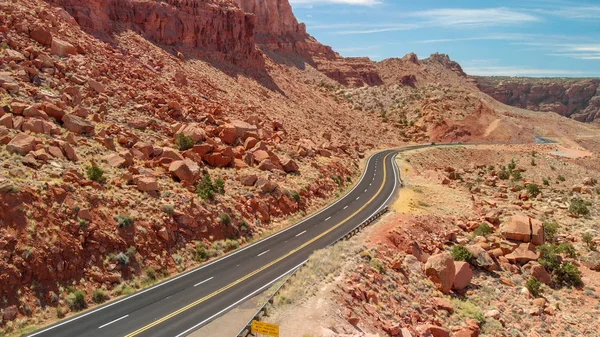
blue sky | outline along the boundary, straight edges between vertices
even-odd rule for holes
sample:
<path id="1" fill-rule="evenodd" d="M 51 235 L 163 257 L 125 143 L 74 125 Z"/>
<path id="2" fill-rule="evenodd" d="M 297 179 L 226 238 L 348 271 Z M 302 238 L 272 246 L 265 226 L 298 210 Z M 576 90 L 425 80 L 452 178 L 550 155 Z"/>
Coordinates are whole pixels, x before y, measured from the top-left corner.
<path id="1" fill-rule="evenodd" d="M 374 60 L 380 60 L 391 57 L 400 57 L 414 51 L 421 59 L 435 52 L 449 54 L 452 59 L 458 61 L 469 75 L 560 77 L 600 77 L 600 0 L 592 1 L 539 0 L 473 1 L 457 0 L 453 1 L 359 0 L 290 0 L 299 21 L 306 23 L 308 32 L 324 44 L 330 45 L 343 56 L 367 56 Z"/>

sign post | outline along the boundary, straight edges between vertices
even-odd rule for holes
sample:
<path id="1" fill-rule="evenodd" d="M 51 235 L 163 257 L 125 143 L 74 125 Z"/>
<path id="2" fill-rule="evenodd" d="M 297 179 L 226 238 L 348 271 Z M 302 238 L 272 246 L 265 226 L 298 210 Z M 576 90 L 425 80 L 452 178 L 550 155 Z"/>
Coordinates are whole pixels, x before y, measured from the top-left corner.
<path id="1" fill-rule="evenodd" d="M 268 335 L 268 336 L 279 337 L 279 326 L 277 325 L 259 321 L 253 320 L 252 322 L 252 326 L 251 328 L 253 333 L 258 333 Z"/>

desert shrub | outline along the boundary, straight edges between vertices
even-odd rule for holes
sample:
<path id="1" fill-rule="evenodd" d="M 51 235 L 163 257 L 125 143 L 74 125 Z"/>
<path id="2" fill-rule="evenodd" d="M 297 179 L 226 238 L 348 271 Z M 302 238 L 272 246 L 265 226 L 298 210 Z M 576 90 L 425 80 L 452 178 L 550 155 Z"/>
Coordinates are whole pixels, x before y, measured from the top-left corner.
<path id="1" fill-rule="evenodd" d="M 538 261 L 543 266 L 551 273 L 554 286 L 578 286 L 582 285 L 581 274 L 578 267 L 567 261 L 563 261 L 563 258 L 559 255 L 563 254 L 573 258 L 576 257 L 576 251 L 572 244 L 568 243 L 558 244 L 553 243 L 551 244 L 545 244 L 537 247 L 541 254 L 541 256 Z"/>
<path id="2" fill-rule="evenodd" d="M 79 227 L 82 229 L 87 229 L 89 225 L 89 221 L 84 219 L 80 219 L 79 222 Z"/>
<path id="3" fill-rule="evenodd" d="M 92 295 L 92 299 L 96 304 L 100 304 L 104 302 L 108 299 L 107 293 L 104 290 L 100 289 L 95 289 Z"/>
<path id="4" fill-rule="evenodd" d="M 512 170 L 511 176 L 514 181 L 518 181 L 522 180 L 522 176 L 520 171 L 514 170 L 513 172 Z"/>
<path id="5" fill-rule="evenodd" d="M 537 165 L 534 159 L 532 157 L 531 162 L 531 166 L 536 166 Z"/>
<path id="6" fill-rule="evenodd" d="M 301 197 L 298 191 L 291 191 L 291 195 L 297 203 L 300 203 L 301 199 Z"/>
<path id="7" fill-rule="evenodd" d="M 532 296 L 536 297 L 540 297 L 541 291 L 541 283 L 536 277 L 532 277 L 526 281 L 526 287 L 532 295 Z"/>
<path id="8" fill-rule="evenodd" d="M 546 239 L 550 242 L 554 241 L 554 239 L 558 230 L 559 226 L 559 224 L 555 221 L 549 221 L 544 223 L 544 234 Z"/>
<path id="9" fill-rule="evenodd" d="M 64 318 L 66 314 L 65 309 L 64 307 L 58 307 L 57 306 L 56 311 L 57 318 Z"/>
<path id="10" fill-rule="evenodd" d="M 594 242 L 594 238 L 592 234 L 588 232 L 582 234 L 582 240 L 589 250 L 596 250 L 596 243 Z"/>
<path id="11" fill-rule="evenodd" d="M 548 179 L 544 178 L 543 181 L 543 185 L 545 186 L 549 186 L 550 184 Z"/>
<path id="12" fill-rule="evenodd" d="M 507 171 L 506 167 L 502 167 L 498 173 L 498 178 L 502 180 L 506 180 L 510 177 L 510 173 Z"/>
<path id="13" fill-rule="evenodd" d="M 222 212 L 224 213 L 220 213 L 218 217 L 219 218 L 219 222 L 225 225 L 229 225 L 231 222 L 231 217 L 228 213 Z"/>
<path id="14" fill-rule="evenodd" d="M 338 175 L 331 175 L 331 179 L 339 186 L 343 185 L 342 184 L 342 178 Z"/>
<path id="15" fill-rule="evenodd" d="M 104 171 L 99 167 L 93 163 L 86 169 L 86 173 L 89 180 L 95 181 L 99 183 L 103 183 L 107 180 L 104 176 Z"/>
<path id="16" fill-rule="evenodd" d="M 72 311 L 80 311 L 86 308 L 87 304 L 85 298 L 85 294 L 84 292 L 80 290 L 76 290 L 67 297 L 67 303 L 69 307 Z"/>
<path id="17" fill-rule="evenodd" d="M 515 170 L 516 168 L 516 164 L 514 159 L 515 158 L 511 159 L 511 161 L 508 165 L 508 170 L 511 171 Z"/>
<path id="18" fill-rule="evenodd" d="M 492 228 L 486 223 L 485 222 L 481 224 L 473 231 L 473 236 L 483 236 L 485 237 L 493 232 Z"/>
<path id="19" fill-rule="evenodd" d="M 465 246 L 461 245 L 454 245 L 452 249 L 452 256 L 455 261 L 463 261 L 468 262 L 472 261 L 474 257 L 473 255 Z"/>
<path id="20" fill-rule="evenodd" d="M 249 224 L 247 220 L 246 219 L 242 219 L 241 223 L 240 224 L 240 230 L 243 231 L 248 231 L 249 227 Z"/>
<path id="21" fill-rule="evenodd" d="M 577 215 L 584 216 L 589 214 L 589 210 L 585 202 L 581 199 L 572 199 L 569 207 L 569 211 L 573 214 Z"/>
<path id="22" fill-rule="evenodd" d="M 162 209 L 163 212 L 171 216 L 173 215 L 175 211 L 174 206 L 169 204 L 164 204 L 166 205 L 163 205 L 161 209 Z"/>
<path id="23" fill-rule="evenodd" d="M 126 266 L 129 264 L 130 258 L 127 254 L 121 252 L 115 256 L 115 260 L 121 264 L 122 266 Z"/>
<path id="24" fill-rule="evenodd" d="M 381 274 L 385 273 L 385 271 L 386 269 L 383 261 L 377 258 L 373 258 L 370 262 L 370 265 Z"/>
<path id="25" fill-rule="evenodd" d="M 154 268 L 150 267 L 148 267 L 145 271 L 146 276 L 149 280 L 154 281 L 158 278 L 157 277 L 156 271 Z"/>
<path id="26" fill-rule="evenodd" d="M 181 133 L 180 133 L 176 135 L 175 139 L 175 143 L 177 147 L 180 151 L 184 151 L 189 149 L 193 147 L 195 142 L 192 138 Z"/>
<path id="27" fill-rule="evenodd" d="M 127 215 L 118 215 L 114 217 L 114 219 L 117 223 L 117 225 L 119 228 L 130 227 L 134 224 L 134 219 L 131 217 Z"/>
<path id="28" fill-rule="evenodd" d="M 209 258 L 207 246 L 202 242 L 196 240 L 195 245 L 194 258 L 198 261 L 203 261 Z"/>
<path id="29" fill-rule="evenodd" d="M 221 178 L 219 178 L 215 180 L 214 184 L 214 188 L 216 192 L 220 194 L 224 194 L 225 192 L 225 181 Z"/>
<path id="30" fill-rule="evenodd" d="M 475 320 L 481 323 L 485 322 L 485 317 L 483 312 L 481 308 L 474 303 L 469 301 L 462 301 L 458 299 L 452 299 L 452 306 L 455 312 L 459 317 L 463 318 L 470 318 Z"/>
<path id="31" fill-rule="evenodd" d="M 225 245 L 226 251 L 229 251 L 237 249 L 240 247 L 240 244 L 238 240 L 230 239 L 229 239 L 225 241 Z"/>
<path id="32" fill-rule="evenodd" d="M 564 176 L 560 175 L 556 178 L 561 182 L 564 182 L 566 180 Z"/>
<path id="33" fill-rule="evenodd" d="M 216 193 L 223 194 L 225 191 L 225 182 L 222 178 L 217 179 L 213 182 L 209 174 L 205 174 L 202 180 L 197 184 L 196 189 L 197 194 L 204 200 L 213 200 Z"/>
<path id="34" fill-rule="evenodd" d="M 528 193 L 530 196 L 535 197 L 537 196 L 542 192 L 537 184 L 527 184 L 526 188 Z"/>

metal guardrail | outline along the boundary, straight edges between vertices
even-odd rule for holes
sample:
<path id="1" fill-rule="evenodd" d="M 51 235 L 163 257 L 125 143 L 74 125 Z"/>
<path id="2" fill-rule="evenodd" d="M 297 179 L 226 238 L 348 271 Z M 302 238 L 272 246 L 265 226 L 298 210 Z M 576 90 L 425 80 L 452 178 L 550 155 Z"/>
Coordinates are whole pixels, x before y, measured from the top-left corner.
<path id="1" fill-rule="evenodd" d="M 277 296 L 286 284 L 289 279 L 296 275 L 296 274 L 304 265 L 304 263 L 291 273 L 273 293 L 264 304 L 260 307 L 256 313 L 237 335 L 237 337 L 243 337 L 254 336 L 251 331 L 252 321 L 256 320 L 260 321 L 264 317 L 268 316 L 267 307 L 268 305 L 273 303 L 275 296 Z M 389 207 L 385 206 L 366 220 L 346 234 L 334 242 L 333 245 L 343 240 L 348 240 L 360 232 L 362 229 L 371 224 L 384 214 L 388 212 Z"/>

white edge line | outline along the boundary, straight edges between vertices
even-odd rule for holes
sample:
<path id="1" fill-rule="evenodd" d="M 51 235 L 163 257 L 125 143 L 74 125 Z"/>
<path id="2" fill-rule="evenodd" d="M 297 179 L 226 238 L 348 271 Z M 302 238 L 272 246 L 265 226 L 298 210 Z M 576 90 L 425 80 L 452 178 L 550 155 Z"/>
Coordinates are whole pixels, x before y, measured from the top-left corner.
<path id="1" fill-rule="evenodd" d="M 130 315 L 128 314 L 119 318 L 109 322 L 97 328 L 100 329 L 101 329 L 109 325 L 126 318 Z"/>
<path id="2" fill-rule="evenodd" d="M 297 234 L 296 237 L 297 237 L 307 232 L 306 231 L 305 229 L 303 232 Z"/>
<path id="3" fill-rule="evenodd" d="M 269 252 L 271 250 L 267 250 L 257 255 L 257 257 L 259 257 Z"/>
<path id="4" fill-rule="evenodd" d="M 194 287 L 195 287 L 209 281 L 213 279 L 215 277 L 211 277 L 194 285 Z"/>
<path id="5" fill-rule="evenodd" d="M 233 307 L 260 292 L 286 275 L 305 264 L 309 260 L 306 260 L 294 267 L 285 273 L 279 276 L 272 281 L 266 284 L 262 287 L 234 303 L 217 313 L 201 322 L 179 334 L 174 337 L 181 337 L 195 330 L 199 327 L 210 321 L 216 317 L 229 310 Z"/>
<path id="6" fill-rule="evenodd" d="M 335 202 L 318 212 L 292 226 L 277 232 L 263 239 L 241 249 L 235 251 L 218 259 L 197 268 L 189 271 L 146 289 L 128 296 L 121 299 L 72 318 L 65 321 L 28 335 L 26 337 L 33 337 L 82 318 L 122 302 L 136 297 L 149 291 L 167 284 L 208 267 L 209 266 L 235 255 L 256 245 L 262 243 L 298 226 L 324 212 L 340 202 L 357 188 L 363 180 L 368 170 L 369 163 L 374 156 L 389 150 L 384 150 L 372 154 L 367 161 L 364 171 L 360 179 L 351 190 Z"/>

